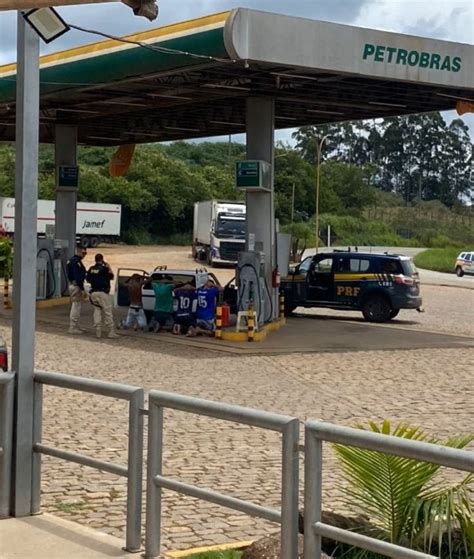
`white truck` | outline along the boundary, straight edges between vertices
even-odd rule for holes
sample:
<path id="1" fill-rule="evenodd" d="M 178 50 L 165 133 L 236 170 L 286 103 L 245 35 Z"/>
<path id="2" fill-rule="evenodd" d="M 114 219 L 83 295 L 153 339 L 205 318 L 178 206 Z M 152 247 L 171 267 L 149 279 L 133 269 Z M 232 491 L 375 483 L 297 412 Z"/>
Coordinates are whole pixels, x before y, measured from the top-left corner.
<path id="1" fill-rule="evenodd" d="M 193 257 L 200 262 L 205 261 L 210 265 L 233 265 L 237 263 L 238 253 L 245 249 L 246 209 L 245 203 L 212 200 L 195 203 L 194 210 L 193 240 L 192 251 Z"/>
<path id="2" fill-rule="evenodd" d="M 121 221 L 121 204 L 105 204 L 82 202 L 78 202 L 76 218 L 76 235 L 82 246 L 94 248 L 102 241 L 110 241 L 117 240 L 120 235 Z M 38 200 L 37 229 L 38 236 L 46 236 L 47 226 L 55 224 L 55 200 Z M 14 235 L 15 198 L 0 198 L 0 226 L 7 235 Z"/>

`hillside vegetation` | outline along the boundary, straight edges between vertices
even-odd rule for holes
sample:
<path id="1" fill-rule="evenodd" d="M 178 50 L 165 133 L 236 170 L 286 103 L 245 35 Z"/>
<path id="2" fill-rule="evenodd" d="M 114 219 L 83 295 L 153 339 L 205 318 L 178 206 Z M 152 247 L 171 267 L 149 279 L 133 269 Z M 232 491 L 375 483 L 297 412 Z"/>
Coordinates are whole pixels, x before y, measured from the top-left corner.
<path id="1" fill-rule="evenodd" d="M 314 243 L 315 184 L 316 180 L 315 157 L 318 138 L 329 135 L 322 153 L 320 203 L 322 234 L 330 223 L 338 243 L 368 245 L 418 245 L 430 247 L 465 246 L 474 244 L 474 214 L 470 205 L 473 193 L 471 172 L 472 160 L 472 144 L 466 127 L 461 120 L 454 120 L 448 126 L 439 113 L 373 121 L 300 128 L 294 135 L 295 147 L 277 145 L 275 161 L 275 200 L 276 214 L 282 226 L 290 229 L 296 225 Z M 178 142 L 167 145 L 155 144 L 138 147 L 127 176 L 120 178 L 111 178 L 107 169 L 114 150 L 110 148 L 79 147 L 80 182 L 79 199 L 84 201 L 118 203 L 123 206 L 122 237 L 125 242 L 142 244 L 164 242 L 189 244 L 191 238 L 193 206 L 196 201 L 214 198 L 240 200 L 244 195 L 233 187 L 235 162 L 245 158 L 245 145 L 206 142 L 198 144 Z M 54 199 L 54 154 L 51 146 L 41 146 L 39 165 L 39 196 L 44 199 Z M 2 145 L 0 149 L 0 196 L 13 196 L 15 155 L 13 146 Z"/>

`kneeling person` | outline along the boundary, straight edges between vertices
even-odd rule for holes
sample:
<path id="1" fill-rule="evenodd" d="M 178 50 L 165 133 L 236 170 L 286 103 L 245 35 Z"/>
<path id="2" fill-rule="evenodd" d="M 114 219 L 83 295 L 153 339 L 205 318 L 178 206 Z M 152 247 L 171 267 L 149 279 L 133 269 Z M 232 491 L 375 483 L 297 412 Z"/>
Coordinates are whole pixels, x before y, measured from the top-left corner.
<path id="1" fill-rule="evenodd" d="M 108 338 L 118 338 L 119 336 L 115 333 L 114 329 L 113 312 L 112 314 L 113 302 L 110 293 L 110 283 L 114 276 L 110 266 L 104 260 L 102 254 L 96 254 L 95 259 L 95 265 L 90 268 L 87 273 L 87 281 L 91 284 L 90 295 L 90 300 L 94 308 L 94 313 L 93 320 L 97 338 L 101 338 L 102 322 L 109 329 Z"/>
<path id="2" fill-rule="evenodd" d="M 155 303 L 153 319 L 150 323 L 149 329 L 156 333 L 168 326 L 173 324 L 173 312 L 174 308 L 173 299 L 173 291 L 175 287 L 173 280 L 170 276 L 163 277 L 165 278 L 153 280 L 151 284 L 155 295 Z"/>
<path id="3" fill-rule="evenodd" d="M 131 277 L 126 280 L 130 304 L 126 319 L 121 323 L 120 327 L 127 329 L 133 327 L 135 331 L 139 328 L 143 331 L 147 331 L 147 320 L 143 309 L 142 300 L 142 288 L 145 281 L 144 277 L 136 273 L 134 273 Z"/>
<path id="4" fill-rule="evenodd" d="M 182 287 L 175 289 L 173 293 L 176 304 L 175 319 L 173 329 L 173 334 L 183 334 L 189 336 L 195 336 L 196 332 L 195 328 L 196 324 L 196 291 L 193 286 L 189 284 L 182 285 Z"/>
<path id="5" fill-rule="evenodd" d="M 207 281 L 205 285 L 196 291 L 197 297 L 197 332 L 203 334 L 210 336 L 214 336 L 215 326 L 215 321 L 216 311 L 219 294 L 219 288 L 211 281 Z"/>

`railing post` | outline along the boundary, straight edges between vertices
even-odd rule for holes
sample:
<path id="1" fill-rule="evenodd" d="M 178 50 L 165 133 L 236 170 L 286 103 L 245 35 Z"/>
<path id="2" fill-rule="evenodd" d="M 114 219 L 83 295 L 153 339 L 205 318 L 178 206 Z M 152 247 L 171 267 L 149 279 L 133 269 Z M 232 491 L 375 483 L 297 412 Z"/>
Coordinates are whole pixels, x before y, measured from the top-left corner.
<path id="1" fill-rule="evenodd" d="M 133 552 L 139 551 L 141 547 L 141 511 L 142 507 L 143 451 L 143 419 L 142 410 L 144 406 L 144 389 L 139 389 L 133 395 L 130 400 L 129 407 L 129 425 L 128 458 L 127 499 L 126 551 Z"/>
<path id="2" fill-rule="evenodd" d="M 282 496 L 281 529 L 281 559 L 293 559 L 297 557 L 298 553 L 298 523 L 299 501 L 299 421 L 295 418 L 285 427 L 282 433 Z"/>
<path id="3" fill-rule="evenodd" d="M 36 444 L 41 443 L 42 439 L 42 426 L 43 404 L 43 385 L 38 382 L 34 382 L 34 389 L 33 414 L 33 450 Z M 41 504 L 41 471 L 42 457 L 40 452 L 33 452 L 32 483 L 32 507 L 31 514 L 37 514 L 40 512 Z"/>
<path id="4" fill-rule="evenodd" d="M 7 518 L 10 513 L 10 494 L 11 472 L 12 444 L 13 414 L 13 382 L 14 376 L 10 373 L 1 376 L 6 380 L 0 383 L 0 447 L 4 450 L 0 455 L 0 518 Z"/>
<path id="5" fill-rule="evenodd" d="M 322 440 L 318 439 L 307 425 L 305 427 L 305 462 L 304 515 L 304 559 L 321 559 L 321 536 L 315 533 L 314 528 L 315 523 L 321 521 L 322 511 Z"/>
<path id="6" fill-rule="evenodd" d="M 159 555 L 161 543 L 161 501 L 162 491 L 161 487 L 156 487 L 154 480 L 155 476 L 162 475 L 163 421 L 163 407 L 156 405 L 150 398 L 149 405 L 148 438 L 147 486 L 146 528 L 145 547 L 144 559 L 152 559 Z"/>

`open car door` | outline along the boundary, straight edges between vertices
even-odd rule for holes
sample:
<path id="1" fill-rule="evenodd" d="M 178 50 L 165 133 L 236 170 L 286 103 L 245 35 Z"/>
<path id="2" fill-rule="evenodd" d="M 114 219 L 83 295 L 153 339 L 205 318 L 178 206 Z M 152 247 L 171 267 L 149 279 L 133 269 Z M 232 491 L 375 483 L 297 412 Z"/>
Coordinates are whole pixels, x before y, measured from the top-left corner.
<path id="1" fill-rule="evenodd" d="M 139 269 L 119 268 L 117 272 L 115 285 L 114 302 L 115 307 L 128 307 L 130 303 L 127 284 L 128 279 L 134 274 L 138 274 L 146 279 L 149 275 L 146 271 Z"/>

